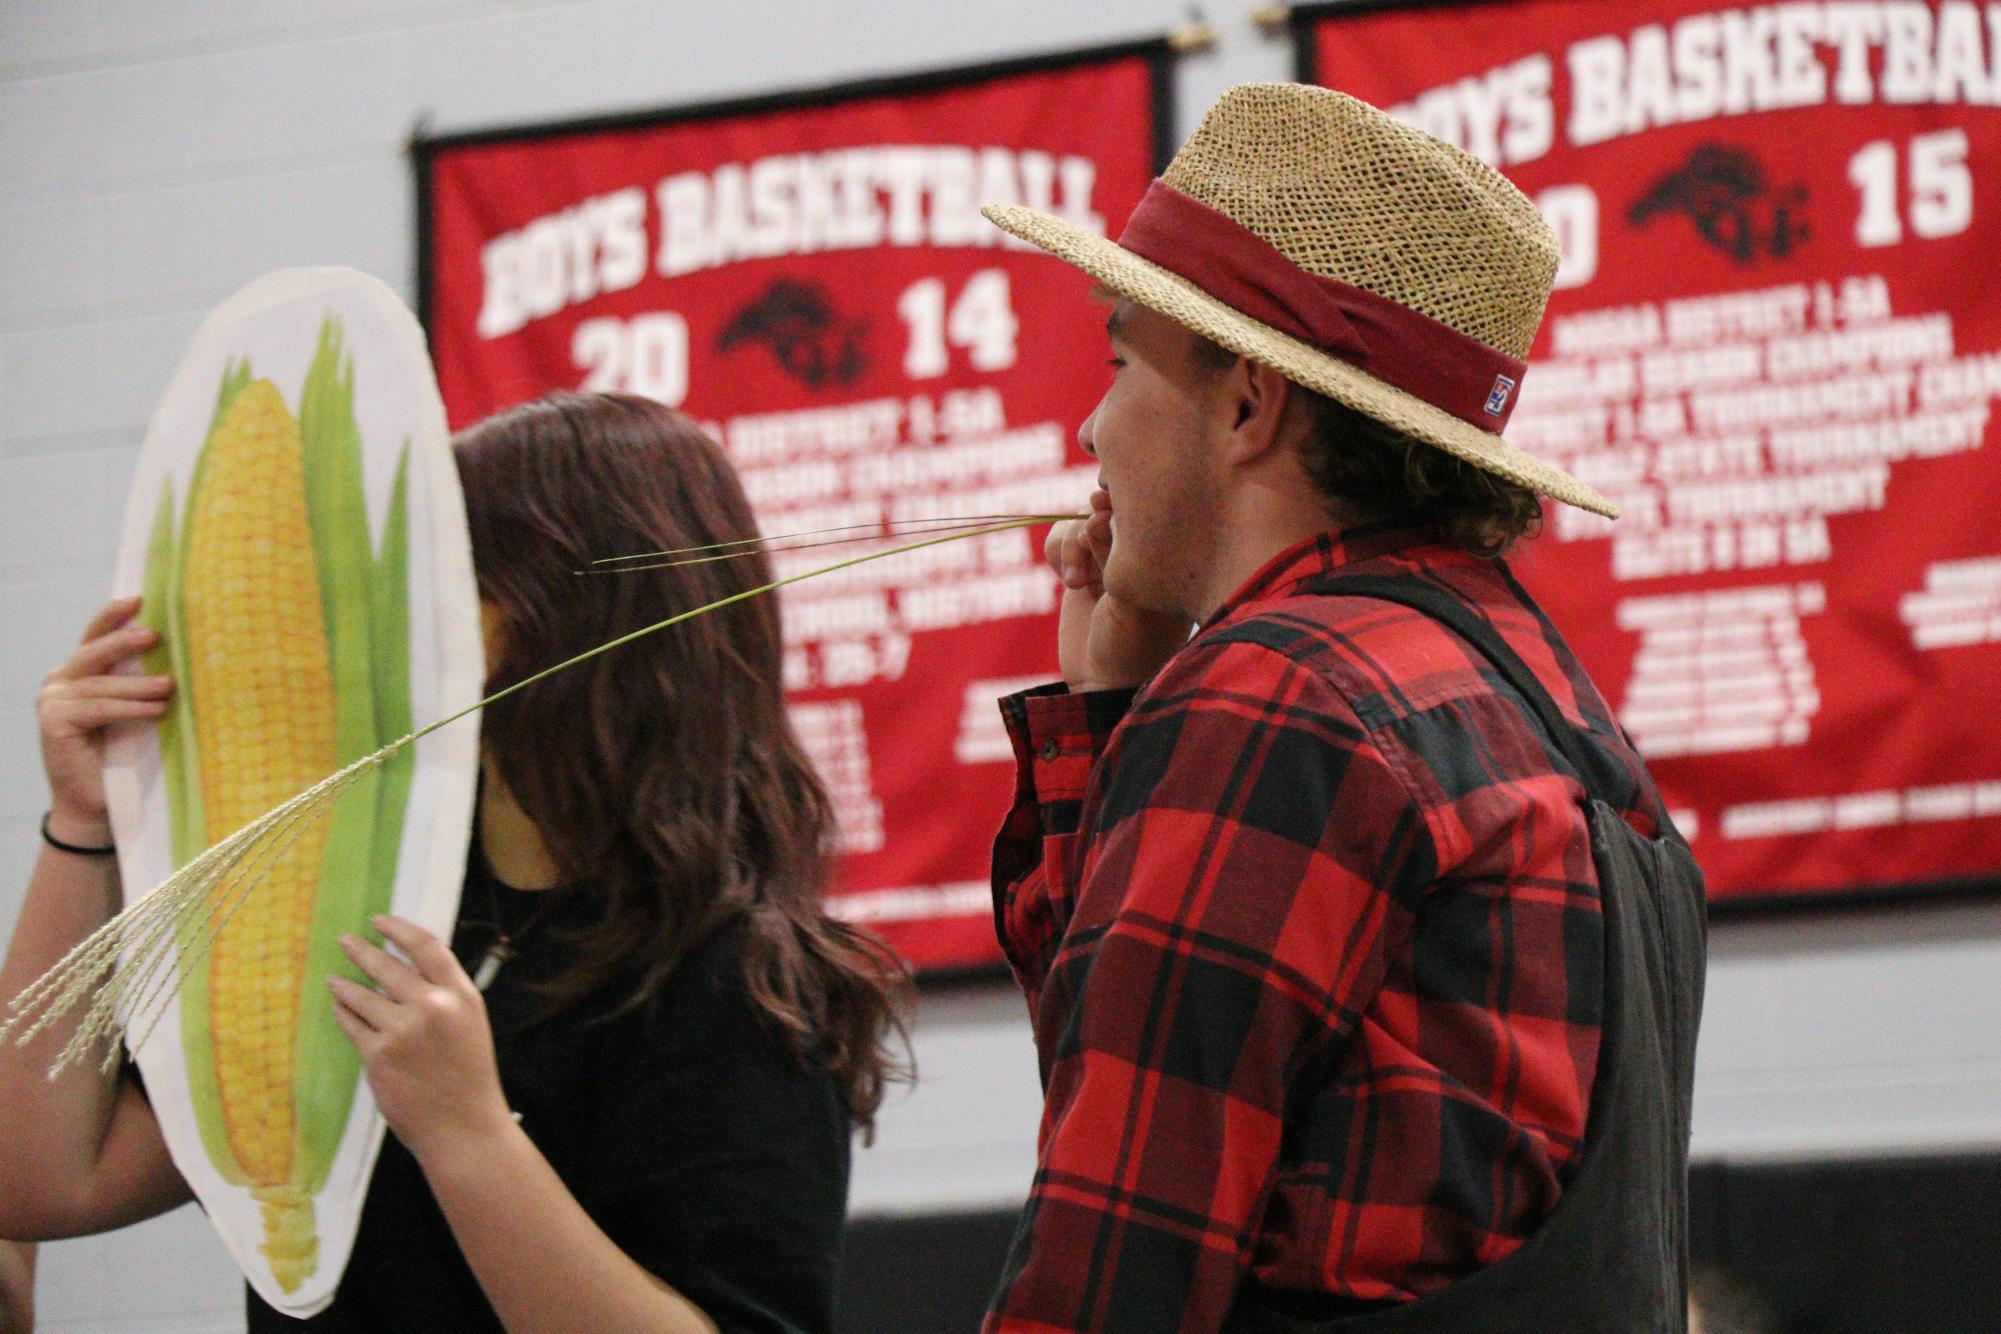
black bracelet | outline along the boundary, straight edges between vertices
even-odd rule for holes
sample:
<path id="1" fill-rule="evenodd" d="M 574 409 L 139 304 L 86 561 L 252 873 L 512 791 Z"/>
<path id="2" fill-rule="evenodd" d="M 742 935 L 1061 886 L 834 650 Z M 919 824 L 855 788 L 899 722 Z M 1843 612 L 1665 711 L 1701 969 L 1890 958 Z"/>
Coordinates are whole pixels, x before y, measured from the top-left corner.
<path id="1" fill-rule="evenodd" d="M 116 850 L 115 845 L 108 845 L 100 847 L 82 846 L 65 842 L 57 838 L 50 832 L 49 822 L 53 812 L 49 812 L 44 815 L 41 825 L 41 835 L 45 842 L 58 850 L 78 855 L 95 856 L 115 855 Z"/>

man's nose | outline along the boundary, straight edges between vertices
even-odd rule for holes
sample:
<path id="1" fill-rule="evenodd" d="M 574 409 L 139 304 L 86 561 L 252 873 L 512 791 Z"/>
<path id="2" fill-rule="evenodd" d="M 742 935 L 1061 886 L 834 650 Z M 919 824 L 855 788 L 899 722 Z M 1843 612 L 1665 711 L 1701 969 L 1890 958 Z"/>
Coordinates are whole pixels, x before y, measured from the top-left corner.
<path id="1" fill-rule="evenodd" d="M 1093 458 L 1097 457 L 1094 439 L 1096 418 L 1103 404 L 1099 404 L 1084 420 L 1078 428 L 1077 439 L 1081 448 Z"/>

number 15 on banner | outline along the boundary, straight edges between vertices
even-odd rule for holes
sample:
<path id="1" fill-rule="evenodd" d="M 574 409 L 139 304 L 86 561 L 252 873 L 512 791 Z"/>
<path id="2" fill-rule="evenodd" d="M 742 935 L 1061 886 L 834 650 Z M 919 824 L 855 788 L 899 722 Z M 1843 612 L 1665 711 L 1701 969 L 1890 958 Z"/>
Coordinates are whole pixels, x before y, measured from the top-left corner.
<path id="1" fill-rule="evenodd" d="M 1956 128 L 1914 137 L 1908 145 L 1908 208 L 1911 231 L 1923 240 L 1962 234 L 1971 225 L 1975 190 L 1968 162 L 1969 143 L 1965 129 Z M 1898 148 L 1888 140 L 1868 144 L 1852 157 L 1848 176 L 1862 196 L 1862 210 L 1856 226 L 1856 243 L 1864 248 L 1896 245 L 1904 239 L 1897 195 Z"/>

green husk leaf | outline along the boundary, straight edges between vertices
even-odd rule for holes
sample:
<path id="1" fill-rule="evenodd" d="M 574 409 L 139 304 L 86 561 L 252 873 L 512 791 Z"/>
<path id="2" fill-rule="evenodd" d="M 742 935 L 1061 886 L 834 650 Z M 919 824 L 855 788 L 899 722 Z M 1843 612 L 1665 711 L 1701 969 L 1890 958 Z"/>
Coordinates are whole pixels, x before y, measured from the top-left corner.
<path id="1" fill-rule="evenodd" d="M 185 646 L 182 634 L 172 477 L 165 477 L 149 540 L 139 620 L 157 633 L 159 639 L 142 661 L 148 674 L 171 676 L 177 683 L 186 680 Z M 168 798 L 171 857 L 177 869 L 203 849 L 202 805 L 191 691 L 178 691 L 157 726 L 157 737 Z"/>
<path id="2" fill-rule="evenodd" d="M 252 378 L 249 361 L 246 357 L 241 359 L 231 358 L 226 360 L 223 376 L 219 384 L 217 400 L 208 429 L 208 435 L 212 436 L 239 391 L 249 383 Z"/>
<path id="3" fill-rule="evenodd" d="M 408 510 L 409 442 L 406 437 L 400 453 L 371 584 L 371 626 L 375 650 L 376 740 L 384 745 L 411 732 L 413 725 L 410 691 L 409 556 Z M 366 914 L 370 916 L 390 908 L 415 762 L 414 750 L 404 749 L 382 764 L 371 872 L 367 882 Z"/>
<path id="4" fill-rule="evenodd" d="M 371 578 L 374 565 L 363 480 L 363 448 L 353 409 L 353 366 L 345 353 L 340 323 L 330 317 L 322 324 L 318 347 L 302 389 L 299 410 L 308 511 L 317 561 L 335 695 L 336 759 L 341 766 L 379 749 L 374 691 Z M 368 931 L 365 906 L 371 875 L 380 771 L 370 768 L 333 803 L 303 975 L 295 1052 L 295 1180 L 310 1193 L 323 1183 L 344 1129 L 360 1073 L 360 1057 L 335 1021 L 323 978 L 329 973 L 364 980 L 337 946 L 341 933 Z"/>

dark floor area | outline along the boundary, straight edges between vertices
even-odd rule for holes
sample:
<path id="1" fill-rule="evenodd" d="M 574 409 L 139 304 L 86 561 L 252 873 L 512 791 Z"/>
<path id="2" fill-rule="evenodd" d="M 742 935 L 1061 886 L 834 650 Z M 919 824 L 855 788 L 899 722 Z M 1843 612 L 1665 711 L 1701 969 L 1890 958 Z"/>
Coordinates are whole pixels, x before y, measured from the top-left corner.
<path id="1" fill-rule="evenodd" d="M 1707 1334 L 1967 1334 L 2001 1330 L 2001 1155 L 1770 1165 L 1701 1164 L 1691 1172 L 1691 1243 L 1700 1294 L 1708 1306 Z M 849 1229 L 841 1334 L 973 1334 L 1002 1264 L 1016 1216 L 1011 1210 L 857 1221 Z"/>

